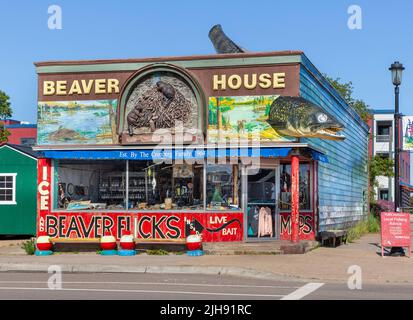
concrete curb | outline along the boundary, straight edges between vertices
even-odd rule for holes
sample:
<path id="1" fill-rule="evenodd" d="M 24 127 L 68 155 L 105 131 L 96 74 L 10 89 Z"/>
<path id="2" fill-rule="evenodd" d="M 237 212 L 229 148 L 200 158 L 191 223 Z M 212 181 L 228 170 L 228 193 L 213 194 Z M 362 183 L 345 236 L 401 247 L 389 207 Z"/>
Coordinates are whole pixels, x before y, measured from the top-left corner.
<path id="1" fill-rule="evenodd" d="M 148 266 L 130 266 L 108 265 L 84 264 L 55 264 L 61 267 L 62 272 L 71 273 L 138 273 L 159 274 L 163 273 L 174 274 L 192 274 L 215 275 L 221 275 L 260 279 L 282 280 L 307 281 L 309 279 L 298 278 L 285 275 L 277 274 L 270 272 L 261 272 L 254 269 L 235 267 L 222 267 L 218 266 L 214 267 L 208 266 L 158 266 L 154 265 Z M 49 268 L 52 264 L 46 264 L 2 263 L 0 266 L 0 272 L 43 272 L 47 273 Z"/>
<path id="2" fill-rule="evenodd" d="M 16 263 L 0 263 L 0 272 L 48 272 L 48 268 L 53 265 L 61 267 L 62 272 L 69 273 L 137 273 L 141 274 L 145 273 L 152 274 L 193 274 L 230 276 L 266 280 L 282 281 L 309 282 L 319 282 L 340 283 L 347 284 L 347 279 L 334 278 L 324 279 L 320 277 L 312 277 L 306 278 L 294 275 L 280 274 L 272 272 L 268 272 L 258 271 L 254 269 L 238 267 L 210 266 L 160 266 L 156 265 L 142 266 L 128 266 L 110 265 L 88 264 L 38 264 Z M 364 283 L 369 284 L 385 284 L 390 282 L 387 280 L 379 279 L 364 279 Z M 411 285 L 413 281 L 390 281 L 394 284 L 402 284 Z"/>

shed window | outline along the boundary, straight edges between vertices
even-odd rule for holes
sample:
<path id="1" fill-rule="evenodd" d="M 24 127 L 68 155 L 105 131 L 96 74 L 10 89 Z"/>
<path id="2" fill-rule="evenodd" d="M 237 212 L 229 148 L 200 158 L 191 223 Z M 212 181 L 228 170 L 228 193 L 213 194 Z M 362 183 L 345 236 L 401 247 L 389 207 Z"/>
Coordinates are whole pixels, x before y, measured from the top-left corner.
<path id="1" fill-rule="evenodd" d="M 35 145 L 36 143 L 36 139 L 34 138 L 21 138 L 20 140 L 20 144 L 25 146 L 29 146 L 31 147 Z"/>
<path id="2" fill-rule="evenodd" d="M 15 198 L 16 174 L 8 174 L 0 173 L 0 205 L 15 204 L 16 204 Z"/>

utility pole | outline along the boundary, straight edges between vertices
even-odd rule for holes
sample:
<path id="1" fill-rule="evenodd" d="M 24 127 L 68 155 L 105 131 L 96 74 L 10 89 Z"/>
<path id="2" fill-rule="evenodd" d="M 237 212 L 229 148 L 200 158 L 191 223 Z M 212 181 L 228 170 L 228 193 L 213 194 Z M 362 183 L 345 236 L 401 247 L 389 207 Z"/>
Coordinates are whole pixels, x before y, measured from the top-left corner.
<path id="1" fill-rule="evenodd" d="M 395 123 L 395 175 L 395 211 L 397 212 L 400 207 L 400 168 L 399 170 L 400 162 L 400 127 L 399 129 L 400 124 L 399 101 L 399 86 L 395 86 L 395 113 L 394 117 Z"/>
<path id="2" fill-rule="evenodd" d="M 395 87 L 395 111 L 394 115 L 395 129 L 394 135 L 395 141 L 395 179 L 394 183 L 395 201 L 394 210 L 397 212 L 400 206 L 400 178 L 399 174 L 400 154 L 400 123 L 399 100 L 399 87 L 402 82 L 402 75 L 404 68 L 402 64 L 397 61 L 391 65 L 390 69 L 392 77 L 392 82 Z"/>
<path id="3" fill-rule="evenodd" d="M 392 125 L 392 126 L 389 133 L 390 134 L 389 141 L 389 158 L 395 161 L 395 158 L 393 152 L 393 140 L 394 134 L 393 136 L 394 125 Z M 390 200 L 390 196 L 395 203 L 395 194 L 393 194 L 393 189 L 392 185 L 393 181 L 392 182 L 392 177 L 388 177 L 388 191 L 389 199 L 387 200 Z"/>

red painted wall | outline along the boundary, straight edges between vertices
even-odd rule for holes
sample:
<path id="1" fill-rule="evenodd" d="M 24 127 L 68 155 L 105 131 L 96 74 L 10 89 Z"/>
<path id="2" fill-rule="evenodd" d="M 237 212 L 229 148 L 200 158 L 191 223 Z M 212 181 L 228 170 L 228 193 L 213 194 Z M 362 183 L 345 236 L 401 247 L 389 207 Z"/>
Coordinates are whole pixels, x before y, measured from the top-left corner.
<path id="1" fill-rule="evenodd" d="M 8 143 L 13 144 L 17 144 L 17 145 L 21 144 L 21 138 L 32 138 L 36 139 L 37 137 L 37 128 L 29 128 L 25 127 L 15 128 L 10 128 L 6 126 L 7 130 L 11 133 L 9 137 L 8 138 Z"/>
<path id="2" fill-rule="evenodd" d="M 8 142 L 9 144 L 13 144 L 20 145 L 21 143 L 21 139 L 24 138 L 32 138 L 37 139 L 37 126 L 33 124 L 22 124 L 21 121 L 11 119 L 8 119 L 4 120 L 0 120 L 0 123 L 2 123 L 10 133 L 8 137 Z"/>
<path id="3" fill-rule="evenodd" d="M 185 238 L 188 234 L 197 233 L 202 235 L 204 242 L 244 241 L 244 212 L 225 212 L 127 212 L 52 212 L 52 202 L 53 190 L 51 190 L 52 180 L 51 160 L 40 158 L 38 162 L 37 215 L 37 236 L 44 235 L 62 238 L 93 238 L 111 234 L 119 239 L 123 232 L 130 231 L 138 238 L 151 238 L 162 239 Z M 315 227 L 314 212 L 302 212 L 299 217 L 298 230 L 300 240 L 315 240 Z M 281 216 L 280 235 L 281 240 L 291 240 L 291 213 L 283 212 Z"/>

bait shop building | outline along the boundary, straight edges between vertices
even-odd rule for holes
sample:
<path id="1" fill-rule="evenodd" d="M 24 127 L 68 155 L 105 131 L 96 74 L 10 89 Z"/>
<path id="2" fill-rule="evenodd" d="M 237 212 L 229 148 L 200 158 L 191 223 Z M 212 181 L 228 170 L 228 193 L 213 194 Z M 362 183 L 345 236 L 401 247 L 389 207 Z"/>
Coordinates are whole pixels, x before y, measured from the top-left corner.
<path id="1" fill-rule="evenodd" d="M 106 235 L 121 236 L 129 232 L 137 239 L 152 239 L 160 242 L 186 238 L 190 234 L 201 234 L 204 242 L 287 240 L 315 240 L 320 231 L 348 228 L 367 215 L 368 175 L 367 171 L 368 127 L 301 51 L 280 52 L 222 54 L 198 56 L 116 60 L 35 62 L 38 79 L 38 134 L 36 150 L 41 153 L 38 163 L 38 187 L 37 236 L 47 235 L 53 238 L 96 239 Z"/>

